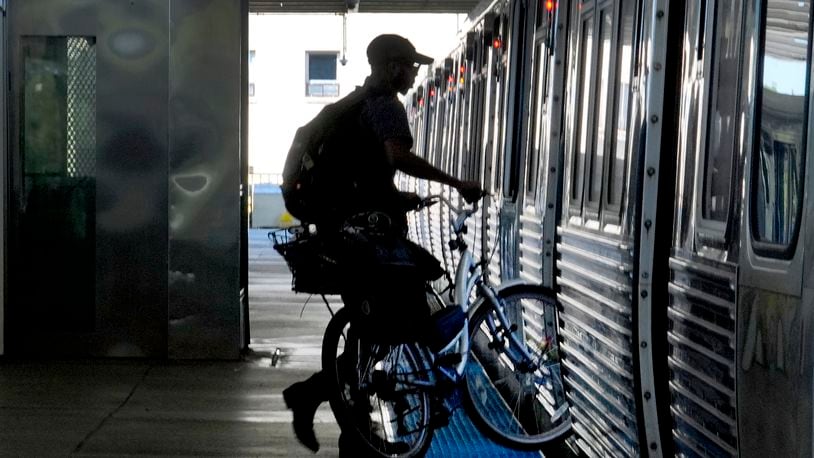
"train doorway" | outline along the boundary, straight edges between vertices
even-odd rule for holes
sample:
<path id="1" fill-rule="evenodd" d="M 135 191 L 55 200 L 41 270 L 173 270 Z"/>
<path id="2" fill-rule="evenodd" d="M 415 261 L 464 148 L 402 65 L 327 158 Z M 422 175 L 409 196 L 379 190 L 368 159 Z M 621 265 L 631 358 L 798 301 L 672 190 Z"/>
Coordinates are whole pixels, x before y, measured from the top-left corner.
<path id="1" fill-rule="evenodd" d="M 320 298 L 291 292 L 290 273 L 282 258 L 275 252 L 267 235 L 271 230 L 297 223 L 285 210 L 279 188 L 284 160 L 296 129 L 310 120 L 327 104 L 335 102 L 363 83 L 370 70 L 365 48 L 375 36 L 384 33 L 395 33 L 409 38 L 421 52 L 440 58 L 452 48 L 467 15 L 451 13 L 374 13 L 352 12 L 345 15 L 296 13 L 278 14 L 249 13 L 249 76 L 248 80 L 249 118 L 249 193 L 250 199 L 248 273 L 250 350 L 262 354 L 273 353 L 279 348 L 282 353 L 301 355 L 300 364 L 308 361 L 316 365 L 323 331 L 330 316 Z M 342 303 L 337 296 L 328 298 L 335 310 Z"/>

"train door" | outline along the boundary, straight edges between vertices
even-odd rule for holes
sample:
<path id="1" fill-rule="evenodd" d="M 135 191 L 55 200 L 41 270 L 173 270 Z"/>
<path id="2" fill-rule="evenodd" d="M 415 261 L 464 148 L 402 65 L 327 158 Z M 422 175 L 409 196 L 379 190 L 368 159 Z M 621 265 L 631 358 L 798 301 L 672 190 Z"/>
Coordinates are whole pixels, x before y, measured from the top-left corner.
<path id="1" fill-rule="evenodd" d="M 567 7 L 560 16 L 556 3 L 543 0 L 538 0 L 529 14 L 535 19 L 529 30 L 532 52 L 525 58 L 525 64 L 530 67 L 528 84 L 524 91 L 529 100 L 529 114 L 521 175 L 522 180 L 518 185 L 520 204 L 518 227 L 519 231 L 518 238 L 517 275 L 524 280 L 549 287 L 553 285 L 554 233 L 556 225 L 558 172 L 561 165 L 560 149 L 562 122 L 562 88 L 565 66 L 563 60 L 566 40 L 556 30 L 565 30 Z"/>
<path id="2" fill-rule="evenodd" d="M 489 32 L 491 45 L 488 49 L 488 61 L 486 98 L 486 122 L 484 128 L 484 181 L 485 189 L 491 194 L 483 200 L 481 228 L 481 257 L 490 261 L 484 273 L 495 279 L 501 279 L 501 255 L 499 251 L 502 245 L 499 236 L 501 212 L 503 168 L 505 153 L 504 145 L 506 124 L 507 85 L 508 65 L 509 27 L 511 2 L 506 2 L 497 5 L 495 10 L 484 18 L 484 26 Z"/>
<path id="3" fill-rule="evenodd" d="M 809 227 L 814 221 L 811 209 L 812 162 L 810 158 L 812 143 L 811 57 L 812 53 L 812 1 L 787 2 L 778 0 L 764 0 L 747 11 L 747 49 L 754 51 L 747 56 L 747 119 L 744 209 L 740 230 L 741 247 L 738 291 L 736 373 L 737 389 L 738 451 L 741 456 L 812 456 L 814 358 L 811 351 L 814 319 L 811 257 L 803 258 L 814 239 Z"/>
<path id="4" fill-rule="evenodd" d="M 444 66 L 446 92 L 448 100 L 449 119 L 447 123 L 449 132 L 446 138 L 445 154 L 443 164 L 443 170 L 453 176 L 461 176 L 461 151 L 463 140 L 466 134 L 468 93 L 466 84 L 465 73 L 466 65 L 461 49 L 457 49 L 451 54 L 455 57 L 449 57 L 445 59 Z M 456 265 L 454 254 L 448 243 L 451 238 L 451 227 L 448 220 L 449 212 L 439 204 L 434 210 L 437 215 L 440 248 L 447 271 L 454 272 Z M 455 194 L 452 188 L 445 186 L 440 189 L 449 199 Z"/>
<path id="5" fill-rule="evenodd" d="M 687 3 L 684 34 L 690 41 L 683 51 L 678 143 L 678 172 L 676 209 L 672 252 L 669 259 L 668 352 L 670 411 L 673 421 L 673 441 L 676 452 L 690 456 L 736 456 L 738 448 L 735 371 L 736 304 L 739 249 L 738 227 L 740 202 L 740 168 L 739 125 L 743 119 L 741 107 L 744 68 L 743 57 L 743 3 L 735 0 L 706 1 L 699 0 Z"/>
<path id="6" fill-rule="evenodd" d="M 575 446 L 589 456 L 609 456 L 628 457 L 661 453 L 652 385 L 653 371 L 649 360 L 641 355 L 650 345 L 650 314 L 640 298 L 647 298 L 647 290 L 639 295 L 638 256 L 642 251 L 639 239 L 642 228 L 651 229 L 652 221 L 640 222 L 646 196 L 639 191 L 655 173 L 643 174 L 641 164 L 647 154 L 655 154 L 654 163 L 657 168 L 660 146 L 661 105 L 657 102 L 664 92 L 663 75 L 666 71 L 663 54 L 667 14 L 662 3 L 595 0 L 559 4 L 568 8 L 568 42 L 564 126 L 564 160 L 562 188 L 562 210 L 557 230 L 556 265 L 565 377 L 574 420 Z M 650 269 L 641 274 L 650 277 Z"/>
<path id="7" fill-rule="evenodd" d="M 489 60 L 492 37 L 490 15 L 482 17 L 467 36 L 467 90 L 469 94 L 468 113 L 468 131 L 465 139 L 466 143 L 462 165 L 465 179 L 486 183 L 485 163 L 484 159 L 487 141 L 485 133 L 488 129 L 487 106 L 487 92 L 489 77 Z M 482 237 L 475 237 L 480 231 L 480 224 L 473 217 L 470 221 L 469 231 L 466 236 L 469 245 L 474 253 L 482 252 L 481 245 Z"/>

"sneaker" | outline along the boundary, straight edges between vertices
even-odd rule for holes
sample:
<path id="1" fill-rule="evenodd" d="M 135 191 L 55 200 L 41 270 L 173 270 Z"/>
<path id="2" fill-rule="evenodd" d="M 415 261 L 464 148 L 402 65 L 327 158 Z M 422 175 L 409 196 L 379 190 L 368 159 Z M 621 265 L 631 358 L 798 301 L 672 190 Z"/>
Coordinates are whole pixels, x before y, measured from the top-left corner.
<path id="1" fill-rule="evenodd" d="M 314 397 L 315 393 L 309 393 L 304 382 L 297 382 L 284 390 L 282 394 L 285 404 L 293 412 L 293 426 L 294 432 L 298 440 L 306 447 L 315 453 L 319 450 L 319 444 L 315 436 L 313 425 L 315 413 L 321 402 Z"/>

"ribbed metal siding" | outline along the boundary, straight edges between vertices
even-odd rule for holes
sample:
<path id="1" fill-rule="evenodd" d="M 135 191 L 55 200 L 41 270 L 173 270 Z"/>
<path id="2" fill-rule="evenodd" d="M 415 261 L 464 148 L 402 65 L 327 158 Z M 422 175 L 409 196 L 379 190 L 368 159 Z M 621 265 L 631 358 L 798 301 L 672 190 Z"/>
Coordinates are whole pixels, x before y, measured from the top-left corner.
<path id="1" fill-rule="evenodd" d="M 542 219 L 535 212 L 521 213 L 519 227 L 519 277 L 525 281 L 532 283 L 538 284 L 542 283 L 543 275 L 542 261 L 543 251 L 543 234 Z"/>
<path id="2" fill-rule="evenodd" d="M 633 340 L 632 281 L 632 261 L 630 249 L 617 241 L 605 239 L 576 230 L 560 227 L 559 231 L 558 256 L 557 260 L 561 327 L 560 332 L 565 380 L 571 405 L 578 446 L 589 456 L 633 457 L 639 455 L 638 432 L 634 384 Z"/>
<path id="3" fill-rule="evenodd" d="M 735 362 L 736 268 L 725 265 L 712 266 L 675 258 L 670 258 L 671 280 L 669 284 L 670 302 L 668 310 L 669 326 L 668 330 L 671 404 L 674 426 L 673 430 L 677 455 L 691 457 L 733 457 L 738 455 L 735 377 L 736 369 Z"/>

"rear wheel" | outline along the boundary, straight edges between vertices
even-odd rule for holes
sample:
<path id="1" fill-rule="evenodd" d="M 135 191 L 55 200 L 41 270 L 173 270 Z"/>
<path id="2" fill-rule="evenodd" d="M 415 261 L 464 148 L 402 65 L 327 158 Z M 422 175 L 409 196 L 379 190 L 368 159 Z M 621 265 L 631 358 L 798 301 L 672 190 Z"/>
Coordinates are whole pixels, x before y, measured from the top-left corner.
<path id="1" fill-rule="evenodd" d="M 373 343 L 357 335 L 351 327 L 351 312 L 347 309 L 340 309 L 330 321 L 323 340 L 322 359 L 323 370 L 333 389 L 329 396 L 330 404 L 343 433 L 352 435 L 354 442 L 362 442 L 374 456 L 401 457 L 424 455 L 431 442 L 432 430 L 429 425 L 431 412 L 430 397 L 425 387 L 428 376 L 428 370 L 418 348 L 412 344 L 385 345 Z"/>
<path id="2" fill-rule="evenodd" d="M 501 317 L 490 304 L 485 302 L 477 307 L 470 321 L 470 353 L 466 371 L 466 405 L 475 421 L 487 435 L 505 444 L 519 448 L 536 449 L 548 444 L 555 447 L 571 430 L 571 417 L 561 377 L 557 325 L 556 299 L 552 292 L 539 286 L 520 284 L 499 291 L 500 306 L 504 312 Z"/>

